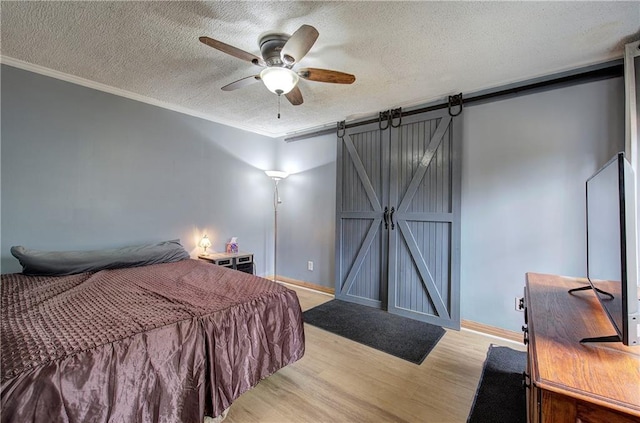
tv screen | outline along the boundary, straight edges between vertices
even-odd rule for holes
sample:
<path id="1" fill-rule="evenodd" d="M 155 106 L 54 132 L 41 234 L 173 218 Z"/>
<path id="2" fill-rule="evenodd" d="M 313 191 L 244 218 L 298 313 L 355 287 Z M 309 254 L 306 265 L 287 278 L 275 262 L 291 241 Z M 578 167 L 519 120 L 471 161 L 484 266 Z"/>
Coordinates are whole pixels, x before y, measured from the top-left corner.
<path id="1" fill-rule="evenodd" d="M 616 337 L 626 345 L 637 345 L 640 337 L 640 325 L 638 319 L 638 278 L 635 183 L 633 172 L 623 153 L 619 153 L 586 182 L 587 237 L 587 276 L 617 333 Z"/>

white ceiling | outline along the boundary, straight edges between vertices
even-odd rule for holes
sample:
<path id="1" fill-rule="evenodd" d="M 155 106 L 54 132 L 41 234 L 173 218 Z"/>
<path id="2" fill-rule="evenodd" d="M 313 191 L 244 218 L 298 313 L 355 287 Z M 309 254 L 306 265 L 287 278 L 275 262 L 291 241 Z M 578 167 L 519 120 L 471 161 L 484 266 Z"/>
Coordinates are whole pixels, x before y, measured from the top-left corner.
<path id="1" fill-rule="evenodd" d="M 378 111 L 427 103 L 460 92 L 467 93 L 622 57 L 624 44 L 640 38 L 640 2 L 216 2 L 50 2 L 1 2 L 2 62 L 31 69 L 95 87 L 189 113 L 232 126 L 275 137 L 321 127 L 345 119 L 377 115 Z M 268 31 L 292 33 L 303 24 L 312 25 L 321 33 L 312 49 L 295 67 L 318 67 L 356 74 L 356 82 L 350 86 L 300 80 L 304 104 L 294 107 L 283 98 L 281 119 L 277 119 L 277 97 L 259 83 L 228 93 L 220 90 L 223 85 L 259 72 L 260 68 L 199 43 L 198 36 L 206 35 L 259 56 L 258 37 Z"/>

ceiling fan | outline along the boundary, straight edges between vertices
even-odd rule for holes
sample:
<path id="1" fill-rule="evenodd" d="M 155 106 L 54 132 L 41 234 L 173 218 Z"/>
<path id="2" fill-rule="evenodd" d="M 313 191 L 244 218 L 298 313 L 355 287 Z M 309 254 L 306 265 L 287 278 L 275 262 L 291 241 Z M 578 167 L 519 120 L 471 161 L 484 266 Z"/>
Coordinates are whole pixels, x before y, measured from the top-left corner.
<path id="1" fill-rule="evenodd" d="M 279 96 L 284 95 L 292 105 L 299 105 L 303 103 L 302 93 L 297 85 L 299 78 L 319 82 L 346 84 L 351 84 L 356 80 L 354 75 L 333 70 L 310 68 L 292 69 L 309 51 L 318 37 L 319 33 L 313 26 L 303 25 L 291 35 L 280 33 L 268 33 L 260 38 L 259 45 L 262 58 L 222 42 L 205 36 L 198 37 L 201 42 L 211 47 L 260 67 L 264 68 L 259 74 L 246 77 L 221 87 L 226 92 L 244 87 L 261 80 L 269 90 Z"/>

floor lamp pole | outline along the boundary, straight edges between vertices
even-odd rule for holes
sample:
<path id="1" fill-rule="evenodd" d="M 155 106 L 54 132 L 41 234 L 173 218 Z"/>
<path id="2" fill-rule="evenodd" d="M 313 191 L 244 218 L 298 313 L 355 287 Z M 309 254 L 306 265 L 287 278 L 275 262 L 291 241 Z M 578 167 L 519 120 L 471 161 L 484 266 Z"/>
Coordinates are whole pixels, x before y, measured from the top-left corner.
<path id="1" fill-rule="evenodd" d="M 278 206 L 281 202 L 279 197 L 278 186 L 279 181 L 287 177 L 289 173 L 281 171 L 269 170 L 265 171 L 266 175 L 270 177 L 274 182 L 274 253 L 273 251 L 274 256 L 273 281 L 276 282 L 277 268 L 277 244 L 278 222 Z"/>
<path id="2" fill-rule="evenodd" d="M 276 282 L 277 268 L 277 244 L 278 222 L 278 205 L 279 201 L 278 188 L 278 180 L 274 178 L 274 239 L 274 268 L 273 281 Z"/>

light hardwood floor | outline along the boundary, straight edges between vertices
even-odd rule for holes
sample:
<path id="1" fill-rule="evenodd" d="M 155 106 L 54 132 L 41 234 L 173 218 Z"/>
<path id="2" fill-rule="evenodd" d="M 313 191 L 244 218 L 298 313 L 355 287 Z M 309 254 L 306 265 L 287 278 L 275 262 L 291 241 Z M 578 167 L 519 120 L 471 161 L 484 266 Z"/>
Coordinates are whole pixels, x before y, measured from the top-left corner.
<path id="1" fill-rule="evenodd" d="M 275 422 L 281 423 L 290 422 L 466 422 L 474 397 L 489 344 L 503 345 L 525 351 L 524 345 L 483 335 L 473 332 L 448 330 L 421 365 L 417 365 L 322 330 L 310 325 L 305 325 L 306 345 L 305 356 L 297 362 L 282 369 L 239 398 L 231 407 L 225 423 Z M 303 311 L 332 299 L 332 296 L 288 285 L 298 293 Z"/>

